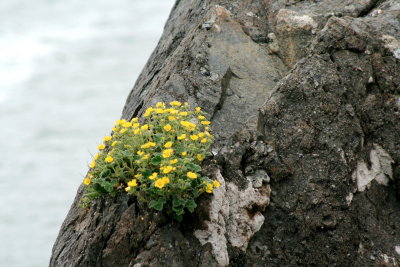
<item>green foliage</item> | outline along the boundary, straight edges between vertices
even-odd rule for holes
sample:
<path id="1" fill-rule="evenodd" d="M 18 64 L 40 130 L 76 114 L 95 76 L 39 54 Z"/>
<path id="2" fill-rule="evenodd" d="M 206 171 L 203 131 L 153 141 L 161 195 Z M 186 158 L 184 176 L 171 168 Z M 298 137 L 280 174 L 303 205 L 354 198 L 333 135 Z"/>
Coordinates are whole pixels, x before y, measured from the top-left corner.
<path id="1" fill-rule="evenodd" d="M 91 169 L 84 180 L 85 188 L 85 196 L 80 205 L 87 207 L 93 199 L 109 194 L 113 195 L 120 191 L 125 191 L 134 196 L 140 201 L 147 202 L 149 207 L 158 211 L 165 210 L 177 220 L 181 219 L 186 210 L 193 212 L 196 207 L 195 199 L 204 192 L 212 193 L 215 187 L 219 187 L 219 183 L 201 175 L 201 162 L 207 154 L 209 148 L 213 141 L 213 137 L 209 132 L 209 126 L 210 122 L 206 120 L 200 108 L 191 111 L 186 102 L 183 106 L 179 101 L 172 101 L 168 107 L 163 103 L 157 103 L 156 107 L 151 107 L 147 109 L 140 123 L 138 118 L 134 118 L 129 122 L 125 120 L 118 120 L 115 125 L 112 136 L 104 137 L 104 143 L 98 146 L 99 150 L 90 165 Z"/>

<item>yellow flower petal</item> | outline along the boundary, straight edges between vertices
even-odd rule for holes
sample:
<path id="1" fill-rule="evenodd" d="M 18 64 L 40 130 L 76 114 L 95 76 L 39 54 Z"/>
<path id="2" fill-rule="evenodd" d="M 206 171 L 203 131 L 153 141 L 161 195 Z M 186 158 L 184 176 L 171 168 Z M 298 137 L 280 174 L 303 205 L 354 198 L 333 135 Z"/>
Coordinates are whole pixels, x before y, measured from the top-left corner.
<path id="1" fill-rule="evenodd" d="M 171 156 L 173 153 L 173 149 L 165 149 L 167 150 L 163 150 L 162 154 L 163 158 L 167 158 Z"/>
<path id="2" fill-rule="evenodd" d="M 113 162 L 114 158 L 113 160 L 113 156 L 112 158 L 109 154 L 105 159 L 105 161 L 109 163 Z"/>
<path id="3" fill-rule="evenodd" d="M 112 138 L 112 136 L 107 136 L 102 139 L 105 141 L 110 141 Z"/>
<path id="4" fill-rule="evenodd" d="M 197 174 L 192 172 L 187 172 L 187 176 L 191 179 L 196 179 L 197 178 Z"/>
<path id="5" fill-rule="evenodd" d="M 212 193 L 213 191 L 213 184 L 209 183 L 207 183 L 206 188 L 206 192 L 208 193 Z"/>
<path id="6" fill-rule="evenodd" d="M 186 138 L 186 134 L 182 134 L 176 138 L 179 140 L 181 140 Z"/>
<path id="7" fill-rule="evenodd" d="M 136 187 L 137 185 L 137 181 L 138 180 L 134 179 L 130 181 L 129 181 L 127 185 L 129 186 L 127 187 Z"/>
<path id="8" fill-rule="evenodd" d="M 166 129 L 167 133 L 169 131 L 173 128 L 172 127 L 170 124 L 168 124 L 163 127 L 165 131 Z"/>
<path id="9" fill-rule="evenodd" d="M 96 162 L 93 160 L 89 166 L 90 168 L 94 168 L 96 166 Z"/>
<path id="10" fill-rule="evenodd" d="M 168 142 L 163 146 L 166 148 L 171 148 L 173 144 L 173 143 L 169 141 L 170 142 Z"/>
<path id="11" fill-rule="evenodd" d="M 194 141 L 198 140 L 199 137 L 196 135 L 190 135 L 190 139 L 194 140 Z"/>
<path id="12" fill-rule="evenodd" d="M 174 101 L 170 102 L 171 107 L 172 106 L 176 106 L 177 107 L 181 106 L 181 103 L 178 101 Z"/>
<path id="13" fill-rule="evenodd" d="M 83 182 L 85 185 L 89 185 L 91 183 L 91 179 L 86 177 Z"/>

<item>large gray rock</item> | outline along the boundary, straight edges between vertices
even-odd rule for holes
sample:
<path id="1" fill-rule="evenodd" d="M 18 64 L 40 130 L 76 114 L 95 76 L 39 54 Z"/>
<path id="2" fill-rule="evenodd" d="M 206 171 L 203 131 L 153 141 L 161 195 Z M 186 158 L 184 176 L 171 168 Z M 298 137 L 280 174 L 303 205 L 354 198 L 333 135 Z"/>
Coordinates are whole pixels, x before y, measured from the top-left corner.
<path id="1" fill-rule="evenodd" d="M 388 266 L 399 266 L 400 262 L 400 49 L 400 2 L 393 0 L 323 0 L 319 1 L 265 0 L 195 1 L 176 1 L 159 43 L 137 81 L 127 100 L 122 117 L 127 119 L 141 115 L 146 108 L 156 102 L 177 99 L 201 106 L 212 120 L 216 142 L 212 150 L 214 156 L 204 162 L 204 172 L 221 181 L 221 189 L 212 196 L 203 196 L 194 214 L 185 216 L 182 223 L 173 222 L 163 214 L 153 212 L 124 194 L 97 200 L 88 211 L 76 206 L 84 190 L 80 188 L 54 245 L 50 266 Z"/>

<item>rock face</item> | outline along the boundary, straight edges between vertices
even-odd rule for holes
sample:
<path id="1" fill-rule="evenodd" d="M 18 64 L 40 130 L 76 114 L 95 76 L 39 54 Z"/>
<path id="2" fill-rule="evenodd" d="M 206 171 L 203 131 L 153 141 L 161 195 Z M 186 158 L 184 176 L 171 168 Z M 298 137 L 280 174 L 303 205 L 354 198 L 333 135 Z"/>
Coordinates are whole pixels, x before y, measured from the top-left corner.
<path id="1" fill-rule="evenodd" d="M 203 107 L 213 123 L 213 133 L 218 138 L 212 150 L 214 156 L 204 162 L 204 172 L 220 180 L 222 188 L 212 196 L 201 198 L 195 213 L 185 217 L 182 223 L 175 223 L 162 214 L 152 212 L 124 194 L 99 200 L 87 211 L 76 206 L 83 192 L 81 187 L 54 245 L 50 266 L 334 266 L 400 266 L 400 3 L 396 0 L 322 0 L 318 1 L 286 0 L 210 0 L 206 1 L 178 0 L 172 11 L 159 44 L 141 74 L 127 100 L 122 117 L 127 119 L 141 115 L 148 106 L 160 101 L 180 100 Z"/>

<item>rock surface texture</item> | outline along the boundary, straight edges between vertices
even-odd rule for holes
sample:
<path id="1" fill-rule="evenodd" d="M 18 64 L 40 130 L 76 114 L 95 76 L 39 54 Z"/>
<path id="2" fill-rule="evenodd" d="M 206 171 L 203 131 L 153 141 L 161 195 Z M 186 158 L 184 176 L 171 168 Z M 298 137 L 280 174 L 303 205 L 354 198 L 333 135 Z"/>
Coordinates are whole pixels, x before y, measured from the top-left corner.
<path id="1" fill-rule="evenodd" d="M 176 1 L 160 41 L 127 99 L 122 117 L 126 119 L 141 115 L 148 106 L 160 101 L 182 100 L 203 108 L 213 123 L 213 132 L 217 139 L 212 149 L 214 156 L 204 161 L 204 172 L 220 181 L 221 187 L 214 195 L 202 197 L 194 214 L 187 215 L 181 223 L 173 222 L 162 214 L 152 212 L 124 194 L 97 200 L 88 211 L 77 207 L 84 189 L 80 188 L 54 245 L 50 266 L 320 266 L 400 266 L 400 2 L 396 0 L 190 0 Z"/>

